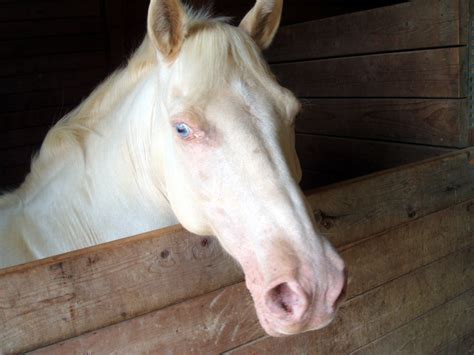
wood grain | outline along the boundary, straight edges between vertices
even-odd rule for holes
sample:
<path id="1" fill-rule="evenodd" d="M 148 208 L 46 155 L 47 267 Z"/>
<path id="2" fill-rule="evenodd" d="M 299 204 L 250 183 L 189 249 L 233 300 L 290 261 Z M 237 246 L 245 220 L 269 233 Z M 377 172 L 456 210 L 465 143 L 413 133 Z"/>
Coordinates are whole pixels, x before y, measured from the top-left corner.
<path id="1" fill-rule="evenodd" d="M 296 128 L 297 132 L 341 137 L 360 138 L 451 147 L 465 147 L 469 145 L 468 136 L 468 104 L 466 99 L 342 99 L 302 99 L 303 107 L 296 121 Z"/>
<path id="2" fill-rule="evenodd" d="M 245 342 L 249 342 L 264 334 L 259 327 L 251 299 L 243 283 L 241 283 L 155 312 L 80 336 L 34 352 L 38 354 L 125 352 L 141 351 L 166 354 L 173 353 L 216 353 L 231 349 Z M 457 296 L 466 290 L 470 277 L 474 276 L 474 254 L 471 250 L 456 253 L 369 291 L 344 303 L 335 322 L 323 330 L 285 338 L 263 338 L 230 353 L 267 353 L 301 354 L 316 350 L 322 353 L 344 353 L 376 338 L 437 306 L 446 300 Z M 446 288 L 444 282 L 450 285 Z"/>
<path id="3" fill-rule="evenodd" d="M 271 62 L 277 62 L 380 52 L 452 46 L 467 44 L 467 37 L 460 34 L 461 19 L 459 2 L 448 0 L 417 0 L 395 5 L 292 25 L 281 27 L 272 45 L 264 56 Z"/>
<path id="4" fill-rule="evenodd" d="M 451 255 L 438 261 L 352 299 L 342 305 L 337 318 L 330 326 L 320 331 L 307 333 L 287 338 L 274 338 L 266 337 L 229 352 L 231 354 L 271 354 L 275 353 L 298 354 L 319 353 L 323 354 L 342 353 L 349 353 L 368 343 L 424 314 L 430 310 L 462 294 L 471 288 L 474 275 L 474 253 L 472 248 Z"/>
<path id="5" fill-rule="evenodd" d="M 352 354 L 372 354 L 374 355 L 386 353 L 409 354 L 432 354 L 437 352 L 449 345 L 451 341 L 470 333 L 474 331 L 474 288 L 425 314 L 419 318 L 414 320 L 392 332 L 391 332 L 369 344 L 358 349 Z"/>
<path id="6" fill-rule="evenodd" d="M 337 175 L 344 179 L 348 179 L 399 166 L 427 159 L 445 154 L 454 150 L 449 148 L 416 145 L 377 141 L 341 138 L 303 134 L 299 133 L 296 137 L 296 150 L 301 163 L 302 168 L 305 170 Z"/>
<path id="7" fill-rule="evenodd" d="M 427 215 L 467 200 L 474 198 L 474 151 L 472 147 L 464 150 L 455 152 L 442 157 L 434 158 L 430 160 L 380 172 L 369 176 L 346 181 L 312 191 L 307 192 L 308 200 L 316 216 L 317 226 L 323 234 L 328 236 L 337 247 L 350 242 L 359 240 L 369 235 L 381 232 L 386 229 Z"/>
<path id="8" fill-rule="evenodd" d="M 474 332 L 463 336 L 460 336 L 452 341 L 445 347 L 433 353 L 433 355 L 440 355 L 463 354 L 469 354 L 469 355 L 474 353 Z"/>
<path id="9" fill-rule="evenodd" d="M 384 54 L 308 61 L 277 64 L 271 66 L 279 82 L 300 97 L 353 97 L 442 98 L 464 98 L 467 94 L 467 89 L 465 81 L 466 73 L 466 68 L 464 64 L 466 48 L 444 48 L 438 49 Z"/>
<path id="10" fill-rule="evenodd" d="M 160 308 L 194 296 L 206 293 L 242 280 L 241 271 L 214 239 L 192 236 L 179 227 L 171 227 L 156 232 L 90 248 L 0 271 L 0 343 L 4 352 L 17 352 L 73 336 Z"/>

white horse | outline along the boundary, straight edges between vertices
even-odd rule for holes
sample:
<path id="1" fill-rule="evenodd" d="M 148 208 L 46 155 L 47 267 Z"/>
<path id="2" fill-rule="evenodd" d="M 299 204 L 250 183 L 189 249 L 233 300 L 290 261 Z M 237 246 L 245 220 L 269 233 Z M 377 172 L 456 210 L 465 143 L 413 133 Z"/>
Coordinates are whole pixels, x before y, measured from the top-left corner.
<path id="1" fill-rule="evenodd" d="M 7 266 L 105 242 L 178 223 L 193 233 L 216 236 L 222 245 L 242 266 L 261 324 L 270 335 L 279 336 L 323 327 L 332 320 L 345 283 L 344 263 L 329 243 L 315 232 L 312 214 L 298 185 L 301 173 L 294 147 L 293 123 L 300 106 L 294 96 L 275 81 L 261 55 L 261 49 L 269 46 L 281 20 L 282 0 L 259 0 L 238 27 L 186 10 L 178 0 L 152 0 L 149 8 L 147 36 L 126 67 L 115 72 L 78 107 L 55 125 L 48 134 L 26 180 L 20 188 L 0 199 L 0 266 Z"/>

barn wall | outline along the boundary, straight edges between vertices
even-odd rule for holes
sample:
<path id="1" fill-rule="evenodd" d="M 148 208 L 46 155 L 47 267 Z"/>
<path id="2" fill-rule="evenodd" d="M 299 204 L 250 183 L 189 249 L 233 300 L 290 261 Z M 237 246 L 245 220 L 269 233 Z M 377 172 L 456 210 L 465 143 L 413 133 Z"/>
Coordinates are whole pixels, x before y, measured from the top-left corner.
<path id="1" fill-rule="evenodd" d="M 468 25 L 469 19 L 468 0 L 414 0 L 405 3 L 282 27 L 278 34 L 276 40 L 266 55 L 280 82 L 294 91 L 305 104 L 297 122 L 297 148 L 304 171 L 304 187 L 311 187 L 354 177 L 439 155 L 451 150 L 469 146 L 468 91 Z"/>
<path id="2" fill-rule="evenodd" d="M 38 148 L 51 125 L 80 102 L 106 75 L 123 62 L 143 38 L 148 0 L 129 1 L 119 0 L 71 0 L 67 3 L 57 0 L 0 1 L 0 190 L 19 185 L 29 170 L 31 157 Z M 282 23 L 286 25 L 385 5 L 401 1 L 389 0 L 370 0 L 354 2 L 347 0 L 286 0 Z M 236 23 L 253 4 L 253 0 L 237 1 L 217 0 L 214 6 L 216 14 L 235 16 Z M 193 0 L 193 4 L 198 7 L 210 3 L 204 0 Z"/>

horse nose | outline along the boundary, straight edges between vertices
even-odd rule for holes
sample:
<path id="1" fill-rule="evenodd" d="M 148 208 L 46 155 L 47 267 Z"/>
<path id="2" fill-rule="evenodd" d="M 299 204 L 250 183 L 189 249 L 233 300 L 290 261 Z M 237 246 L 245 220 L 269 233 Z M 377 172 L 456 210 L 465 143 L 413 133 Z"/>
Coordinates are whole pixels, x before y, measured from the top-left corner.
<path id="1" fill-rule="evenodd" d="M 269 312 L 269 315 L 273 318 L 278 319 L 278 323 L 289 326 L 297 324 L 301 322 L 308 308 L 309 303 L 308 296 L 296 280 L 288 280 L 277 284 L 277 285 L 269 288 L 265 295 L 265 304 Z"/>

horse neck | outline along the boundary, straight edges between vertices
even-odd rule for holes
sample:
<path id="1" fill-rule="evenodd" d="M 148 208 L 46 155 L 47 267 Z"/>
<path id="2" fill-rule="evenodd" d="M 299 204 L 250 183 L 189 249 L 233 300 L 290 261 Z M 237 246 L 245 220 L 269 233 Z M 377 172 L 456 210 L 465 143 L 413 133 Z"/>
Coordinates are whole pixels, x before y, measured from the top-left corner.
<path id="1" fill-rule="evenodd" d="M 120 104 L 101 118 L 85 137 L 80 144 L 66 148 L 63 155 L 42 169 L 40 174 L 32 174 L 23 186 L 14 194 L 21 203 L 20 210 L 17 204 L 10 209 L 19 210 L 14 223 L 22 230 L 16 235 L 20 236 L 36 258 L 63 252 L 144 232 L 177 223 L 160 184 L 161 176 L 160 163 L 155 164 L 152 146 L 154 125 L 152 111 L 159 101 L 157 86 L 158 76 L 147 75 L 122 99 Z M 37 161 L 43 164 L 48 159 L 42 159 L 42 151 Z"/>

